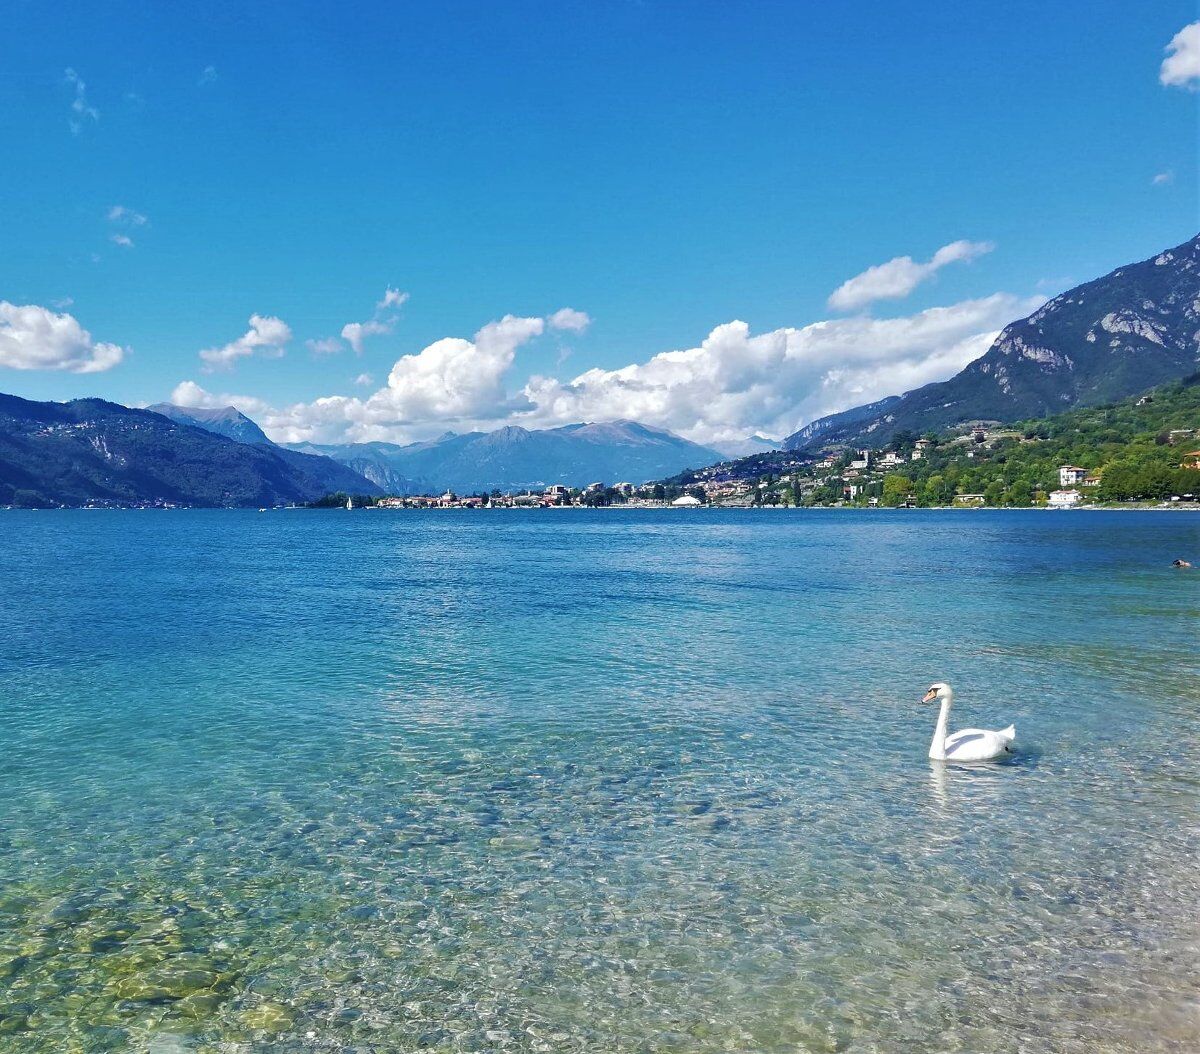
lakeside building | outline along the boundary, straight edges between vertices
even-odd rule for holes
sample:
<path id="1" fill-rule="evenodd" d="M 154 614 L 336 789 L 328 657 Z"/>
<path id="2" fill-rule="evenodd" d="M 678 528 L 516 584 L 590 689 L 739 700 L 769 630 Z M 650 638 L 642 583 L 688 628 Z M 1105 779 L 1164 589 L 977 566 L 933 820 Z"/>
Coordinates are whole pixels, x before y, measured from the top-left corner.
<path id="1" fill-rule="evenodd" d="M 1049 507 L 1054 508 L 1069 508 L 1077 505 L 1082 501 L 1082 496 L 1079 491 L 1072 489 L 1062 489 L 1053 491 L 1049 495 Z"/>
<path id="2" fill-rule="evenodd" d="M 1065 465 L 1059 467 L 1059 477 L 1060 487 L 1064 488 L 1068 488 L 1080 483 L 1088 476 L 1088 470 L 1081 467 L 1069 465 Z"/>

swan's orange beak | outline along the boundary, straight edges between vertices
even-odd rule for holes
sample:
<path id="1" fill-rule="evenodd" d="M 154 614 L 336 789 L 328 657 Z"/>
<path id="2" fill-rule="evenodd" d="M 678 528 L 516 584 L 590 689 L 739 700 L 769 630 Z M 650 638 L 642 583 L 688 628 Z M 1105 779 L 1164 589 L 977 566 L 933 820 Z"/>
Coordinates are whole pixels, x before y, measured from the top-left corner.
<path id="1" fill-rule="evenodd" d="M 937 696 L 937 692 L 934 689 L 930 689 L 925 695 L 923 699 L 923 703 L 929 703 L 936 700 Z"/>

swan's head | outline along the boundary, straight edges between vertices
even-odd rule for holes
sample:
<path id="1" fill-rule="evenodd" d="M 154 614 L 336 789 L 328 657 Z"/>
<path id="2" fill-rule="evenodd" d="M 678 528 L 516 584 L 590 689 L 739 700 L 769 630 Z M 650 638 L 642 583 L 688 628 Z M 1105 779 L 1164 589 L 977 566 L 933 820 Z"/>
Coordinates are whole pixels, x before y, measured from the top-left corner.
<path id="1" fill-rule="evenodd" d="M 943 682 L 935 682 L 930 687 L 923 699 L 924 703 L 940 702 L 952 700 L 952 691 L 949 685 Z"/>

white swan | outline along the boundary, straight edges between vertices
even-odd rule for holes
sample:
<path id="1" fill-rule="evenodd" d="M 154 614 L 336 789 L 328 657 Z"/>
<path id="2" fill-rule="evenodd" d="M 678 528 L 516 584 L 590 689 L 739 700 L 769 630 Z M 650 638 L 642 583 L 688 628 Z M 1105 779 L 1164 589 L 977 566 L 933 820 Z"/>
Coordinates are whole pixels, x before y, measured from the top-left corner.
<path id="1" fill-rule="evenodd" d="M 928 758 L 945 761 L 986 761 L 996 759 L 1011 751 L 1011 745 L 1015 739 L 1015 724 L 1000 731 L 965 729 L 947 736 L 947 724 L 953 700 L 953 691 L 947 683 L 938 682 L 931 685 L 923 700 L 924 704 L 939 700 L 940 710 Z"/>

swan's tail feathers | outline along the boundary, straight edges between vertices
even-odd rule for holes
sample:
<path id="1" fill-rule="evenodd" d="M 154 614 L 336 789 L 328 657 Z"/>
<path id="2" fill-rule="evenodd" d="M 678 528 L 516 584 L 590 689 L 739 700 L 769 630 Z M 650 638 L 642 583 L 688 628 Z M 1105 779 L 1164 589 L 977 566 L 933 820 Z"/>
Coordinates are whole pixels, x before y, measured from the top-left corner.
<path id="1" fill-rule="evenodd" d="M 1016 734 L 1015 724 L 1011 724 L 1006 728 L 998 732 L 998 735 L 1006 739 L 1010 743 L 1014 742 Z"/>

